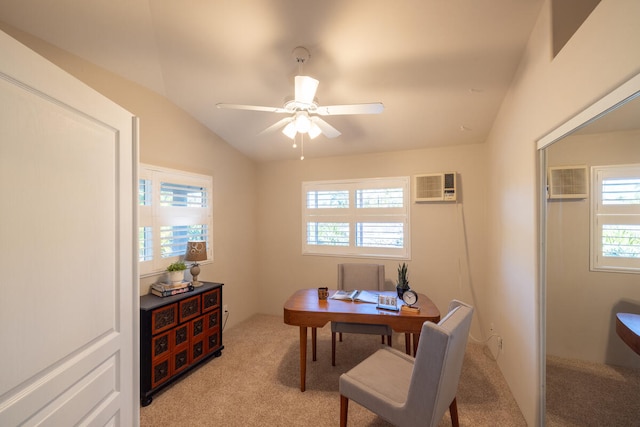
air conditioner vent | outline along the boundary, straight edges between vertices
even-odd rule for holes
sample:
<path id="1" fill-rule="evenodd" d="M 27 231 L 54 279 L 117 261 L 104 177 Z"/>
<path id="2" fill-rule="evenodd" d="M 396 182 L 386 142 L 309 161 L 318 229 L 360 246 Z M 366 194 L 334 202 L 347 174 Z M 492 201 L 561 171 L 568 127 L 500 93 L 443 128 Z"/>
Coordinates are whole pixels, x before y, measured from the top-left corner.
<path id="1" fill-rule="evenodd" d="M 552 167 L 548 168 L 548 199 L 584 199 L 588 197 L 588 181 L 587 166 L 583 165 L 571 166 Z"/>
<path id="2" fill-rule="evenodd" d="M 413 188 L 414 190 L 414 203 L 436 201 L 456 201 L 456 172 L 449 172 L 447 173 L 423 174 L 414 176 Z"/>

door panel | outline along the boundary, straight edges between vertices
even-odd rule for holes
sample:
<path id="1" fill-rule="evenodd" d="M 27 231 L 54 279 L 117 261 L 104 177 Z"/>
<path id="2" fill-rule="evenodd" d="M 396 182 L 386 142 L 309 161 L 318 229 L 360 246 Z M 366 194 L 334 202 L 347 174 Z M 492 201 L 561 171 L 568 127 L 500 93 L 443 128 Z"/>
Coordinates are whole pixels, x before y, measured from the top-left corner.
<path id="1" fill-rule="evenodd" d="M 0 268 L 0 284 L 0 360 L 0 425 L 73 425 L 78 423 L 126 425 L 138 423 L 138 357 L 137 353 L 138 325 L 137 263 L 135 257 L 135 205 L 134 201 L 136 149 L 133 117 L 129 113 L 0 32 L 0 55 L 13 61 L 0 65 Z"/>

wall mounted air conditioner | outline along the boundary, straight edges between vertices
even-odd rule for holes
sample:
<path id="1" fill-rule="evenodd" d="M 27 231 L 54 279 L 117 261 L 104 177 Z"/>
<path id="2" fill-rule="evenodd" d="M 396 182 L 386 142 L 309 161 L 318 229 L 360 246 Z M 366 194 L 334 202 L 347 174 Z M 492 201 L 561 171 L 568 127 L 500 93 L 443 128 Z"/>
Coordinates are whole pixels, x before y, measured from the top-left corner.
<path id="1" fill-rule="evenodd" d="M 438 201 L 456 201 L 456 172 L 449 172 L 445 173 L 413 175 L 414 203 Z"/>
<path id="2" fill-rule="evenodd" d="M 588 177 L 586 165 L 576 165 L 574 166 L 569 166 L 549 167 L 547 181 L 548 190 L 547 194 L 549 199 L 584 199 L 588 197 Z"/>

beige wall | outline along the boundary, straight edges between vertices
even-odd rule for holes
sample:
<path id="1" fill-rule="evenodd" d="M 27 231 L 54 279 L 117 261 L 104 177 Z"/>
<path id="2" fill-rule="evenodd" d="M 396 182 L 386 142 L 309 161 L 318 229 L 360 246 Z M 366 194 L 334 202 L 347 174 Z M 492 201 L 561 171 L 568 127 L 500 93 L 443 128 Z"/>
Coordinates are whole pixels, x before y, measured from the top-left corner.
<path id="1" fill-rule="evenodd" d="M 592 202 L 590 198 L 585 200 L 550 200 L 547 209 L 547 354 L 624 366 L 640 368 L 640 358 L 620 340 L 615 331 L 615 313 L 621 311 L 637 312 L 640 308 L 640 280 L 638 275 L 589 270 L 590 229 L 590 206 Z M 550 146 L 547 150 L 549 166 L 582 165 L 593 166 L 640 163 L 640 131 L 629 131 L 570 136 Z"/>
<path id="2" fill-rule="evenodd" d="M 633 0 L 603 0 L 557 56 L 552 59 L 551 20 L 548 1 L 543 9 L 531 37 L 517 73 L 488 139 L 489 176 L 488 207 L 489 225 L 487 247 L 489 258 L 487 285 L 483 292 L 490 296 L 489 304 L 479 307 L 504 338 L 504 348 L 498 363 L 529 425 L 540 425 L 540 368 L 542 364 L 540 352 L 538 265 L 537 170 L 535 141 L 640 71 L 640 28 L 636 19 L 640 14 L 640 2 Z"/>
<path id="3" fill-rule="evenodd" d="M 444 313 L 451 299 L 458 298 L 475 304 L 475 298 L 481 298 L 486 261 L 485 236 L 486 159 L 484 145 L 474 145 L 336 158 L 313 158 L 313 141 L 306 148 L 305 161 L 295 160 L 261 164 L 259 170 L 259 268 L 261 311 L 281 315 L 284 301 L 298 288 L 325 286 L 336 289 L 337 264 L 343 262 L 371 262 L 384 263 L 388 289 L 394 289 L 399 260 L 348 258 L 302 255 L 301 196 L 301 185 L 303 181 L 403 176 L 424 173 L 457 171 L 460 199 L 458 203 L 428 203 L 411 205 L 411 237 L 412 259 L 408 261 L 410 285 L 419 292 L 427 294 Z M 480 339 L 479 322 L 477 317 L 473 327 L 476 335 Z M 470 267 L 472 280 L 467 272 Z"/>
<path id="4" fill-rule="evenodd" d="M 258 259 L 256 233 L 257 194 L 255 188 L 256 164 L 240 153 L 179 108 L 161 96 L 31 36 L 7 26 L 0 26 L 7 33 L 134 114 L 140 119 L 139 149 L 141 162 L 171 168 L 209 175 L 213 176 L 214 262 L 203 264 L 199 280 L 224 282 L 223 301 L 229 306 L 230 314 L 227 326 L 231 326 L 260 310 L 257 297 L 257 269 L 251 267 L 257 265 Z M 141 295 L 149 292 L 149 286 L 158 276 L 141 278 L 140 287 Z"/>

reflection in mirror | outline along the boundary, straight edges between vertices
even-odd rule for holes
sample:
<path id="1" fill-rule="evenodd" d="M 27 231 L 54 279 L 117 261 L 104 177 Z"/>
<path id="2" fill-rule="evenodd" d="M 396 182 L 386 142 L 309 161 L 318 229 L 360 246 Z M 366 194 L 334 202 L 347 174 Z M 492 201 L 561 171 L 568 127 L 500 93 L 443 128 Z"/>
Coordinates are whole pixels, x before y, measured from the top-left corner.
<path id="1" fill-rule="evenodd" d="M 635 165 L 635 179 L 625 191 L 638 200 L 625 207 L 624 214 L 632 214 L 631 239 L 625 241 L 640 250 L 640 131 L 640 95 L 593 121 L 585 117 L 589 124 L 575 123 L 577 129 L 567 131 L 565 136 L 543 149 L 540 174 L 546 174 L 550 168 L 560 168 L 568 180 L 565 184 L 586 184 L 586 196 L 572 197 L 572 193 L 582 193 L 582 189 L 555 190 L 553 198 L 544 197 L 541 222 L 546 229 L 541 236 L 546 253 L 541 254 L 545 268 L 542 289 L 542 315 L 546 314 L 542 325 L 546 351 L 546 376 L 546 425 L 636 425 L 640 417 L 640 357 L 616 334 L 616 316 L 619 312 L 640 314 L 640 271 L 595 270 L 602 257 L 600 227 L 594 211 L 602 212 L 602 204 L 598 205 L 599 195 L 604 189 L 594 175 L 600 166 Z M 585 182 L 575 182 L 579 176 L 586 178 Z"/>

